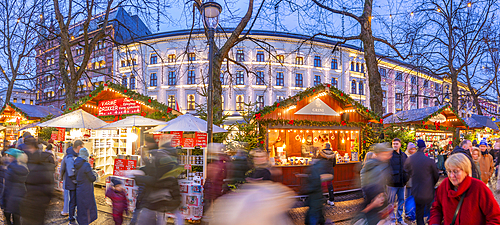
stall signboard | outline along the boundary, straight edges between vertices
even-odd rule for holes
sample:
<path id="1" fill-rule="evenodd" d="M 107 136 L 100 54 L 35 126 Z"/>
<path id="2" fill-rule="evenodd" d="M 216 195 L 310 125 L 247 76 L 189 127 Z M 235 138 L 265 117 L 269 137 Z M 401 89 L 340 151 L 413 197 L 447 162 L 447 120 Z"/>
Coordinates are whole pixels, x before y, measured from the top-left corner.
<path id="1" fill-rule="evenodd" d="M 195 137 L 196 141 L 195 146 L 206 147 L 207 145 L 207 133 L 198 133 L 197 131 L 196 135 L 196 139 Z"/>
<path id="2" fill-rule="evenodd" d="M 122 98 L 120 99 L 108 100 L 100 101 L 98 105 L 98 116 L 120 115 L 127 114 L 131 114 L 140 113 L 141 105 L 137 102 L 134 100 L 127 98 Z"/>
<path id="3" fill-rule="evenodd" d="M 60 132 L 56 131 L 52 131 L 51 136 L 51 140 L 57 141 L 58 137 L 58 133 Z"/>
<path id="4" fill-rule="evenodd" d="M 169 134 L 173 135 L 171 142 L 172 140 L 172 146 L 177 146 L 182 145 L 182 136 L 183 132 L 181 131 L 173 131 Z"/>
<path id="5" fill-rule="evenodd" d="M 124 171 L 131 170 L 135 170 L 136 168 L 136 160 L 119 159 L 115 159 L 114 164 L 114 168 L 113 175 L 116 176 L 124 176 Z"/>
<path id="6" fill-rule="evenodd" d="M 65 128 L 58 128 L 58 135 L 56 140 L 59 141 L 65 141 L 65 137 L 66 131 L 65 133 Z"/>

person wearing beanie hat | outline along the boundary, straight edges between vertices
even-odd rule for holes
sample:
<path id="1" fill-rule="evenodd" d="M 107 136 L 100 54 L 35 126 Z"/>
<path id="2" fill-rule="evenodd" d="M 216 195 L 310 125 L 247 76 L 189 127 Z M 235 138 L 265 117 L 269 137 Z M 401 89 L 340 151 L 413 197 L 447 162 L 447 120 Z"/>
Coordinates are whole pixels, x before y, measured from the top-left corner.
<path id="1" fill-rule="evenodd" d="M 123 216 L 124 212 L 128 214 L 128 202 L 125 189 L 123 188 L 123 184 L 121 180 L 117 178 L 112 178 L 111 181 L 112 185 L 106 190 L 106 192 L 105 196 L 111 199 L 113 208 L 112 214 L 115 225 L 121 225 L 123 222 Z"/>
<path id="2" fill-rule="evenodd" d="M 77 217 L 76 219 L 79 225 L 87 225 L 91 223 L 97 219 L 97 208 L 94 194 L 94 190 L 93 183 L 96 181 L 97 177 L 93 170 L 88 162 L 89 154 L 87 149 L 83 148 L 79 152 L 79 157 L 75 158 L 74 166 L 76 173 L 76 194 L 78 197 L 76 198 L 77 206 Z"/>
<path id="3" fill-rule="evenodd" d="M 371 184 L 375 184 L 376 183 L 385 187 L 387 185 L 392 173 L 390 166 L 388 163 L 392 156 L 392 150 L 387 143 L 378 143 L 373 145 L 372 145 L 371 149 L 374 156 L 366 162 L 360 172 L 361 186 L 362 188 Z"/>
<path id="4" fill-rule="evenodd" d="M 486 140 L 484 138 L 482 141 L 481 139 L 479 146 L 479 150 L 481 151 L 481 155 L 479 157 L 479 171 L 481 171 L 481 179 L 485 184 L 487 183 L 494 172 L 494 165 L 493 158 L 488 152 L 487 148 L 488 144 Z"/>
<path id="5" fill-rule="evenodd" d="M 407 146 L 407 149 L 405 153 L 406 153 L 409 158 L 412 155 L 417 151 L 416 146 L 413 142 L 409 142 Z"/>
<path id="6" fill-rule="evenodd" d="M 2 194 L 3 203 L 2 208 L 6 219 L 8 224 L 14 224 L 16 225 L 21 224 L 20 217 L 21 212 L 20 205 L 26 192 L 26 186 L 25 184 L 29 171 L 25 164 L 27 161 L 27 156 L 20 150 L 13 148 L 9 148 L 5 153 L 8 157 L 9 164 L 5 172 L 5 183 L 4 190 Z M 19 162 L 23 159 L 24 163 Z"/>
<path id="7" fill-rule="evenodd" d="M 424 151 L 426 147 L 424 140 L 418 140 L 417 143 L 418 151 L 410 157 L 406 161 L 404 168 L 407 173 L 412 181 L 411 194 L 414 198 L 416 207 L 416 215 L 417 225 L 424 225 L 424 214 L 430 210 L 430 205 L 434 197 L 434 187 L 439 179 L 439 173 L 434 160 L 424 155 Z"/>

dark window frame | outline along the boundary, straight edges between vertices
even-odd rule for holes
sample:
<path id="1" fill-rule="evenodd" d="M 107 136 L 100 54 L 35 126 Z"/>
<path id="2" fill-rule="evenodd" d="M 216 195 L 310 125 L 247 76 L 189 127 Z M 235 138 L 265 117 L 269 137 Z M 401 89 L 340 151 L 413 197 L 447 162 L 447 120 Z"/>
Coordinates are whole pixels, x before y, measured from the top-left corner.
<path id="1" fill-rule="evenodd" d="M 174 71 L 169 71 L 168 73 L 168 77 L 167 84 L 172 86 L 175 85 L 176 85 L 176 72 Z"/>
<path id="2" fill-rule="evenodd" d="M 295 87 L 303 87 L 303 74 L 301 73 L 296 73 L 295 80 Z"/>
<path id="3" fill-rule="evenodd" d="M 150 86 L 152 87 L 156 87 L 157 85 L 157 73 L 155 72 L 153 73 L 151 73 L 150 76 Z"/>
<path id="4" fill-rule="evenodd" d="M 276 86 L 284 86 L 284 73 L 282 72 L 277 72 L 276 81 Z"/>
<path id="5" fill-rule="evenodd" d="M 187 84 L 190 85 L 196 84 L 196 75 L 194 70 L 188 70 L 187 80 Z"/>

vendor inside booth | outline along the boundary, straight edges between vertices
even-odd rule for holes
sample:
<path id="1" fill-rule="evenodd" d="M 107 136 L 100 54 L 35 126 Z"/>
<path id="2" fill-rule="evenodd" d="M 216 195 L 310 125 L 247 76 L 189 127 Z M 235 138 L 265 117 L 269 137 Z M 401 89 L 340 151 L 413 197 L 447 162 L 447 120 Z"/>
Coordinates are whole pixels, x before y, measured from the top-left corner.
<path id="1" fill-rule="evenodd" d="M 53 107 L 33 105 L 28 104 L 14 103 L 8 102 L 4 107 L 0 113 L 0 122 L 6 128 L 0 135 L 1 142 L 0 143 L 0 148 L 3 148 L 4 140 L 8 142 L 11 146 L 15 142 L 24 131 L 29 132 L 36 137 L 38 136 L 37 128 L 31 125 L 51 116 L 54 117 L 60 116 L 62 113 L 60 110 Z M 18 131 L 23 128 L 23 132 Z"/>
<path id="2" fill-rule="evenodd" d="M 378 123 L 380 119 L 374 113 L 339 90 L 329 85 L 318 85 L 271 106 L 265 107 L 255 115 L 265 130 L 266 146 L 274 163 L 275 169 L 281 170 L 281 176 L 272 178 L 276 181 L 281 182 L 299 192 L 303 181 L 294 174 L 304 173 L 319 150 L 323 149 L 326 143 L 330 144 L 331 148 L 336 154 L 337 163 L 334 168 L 335 172 L 333 183 L 336 192 L 359 189 L 359 176 L 357 169 L 360 165 L 361 154 L 368 146 L 366 135 L 370 134 L 367 129 L 370 122 Z"/>
<path id="3" fill-rule="evenodd" d="M 449 150 L 453 146 L 457 146 L 460 140 L 455 133 L 457 128 L 467 129 L 468 126 L 463 119 L 459 117 L 457 112 L 449 105 L 444 105 L 403 111 L 397 112 L 385 118 L 383 122 L 385 127 L 393 126 L 396 129 L 403 127 L 409 128 L 410 132 L 414 133 L 416 140 L 421 139 L 425 141 L 428 148 L 434 150 Z"/>

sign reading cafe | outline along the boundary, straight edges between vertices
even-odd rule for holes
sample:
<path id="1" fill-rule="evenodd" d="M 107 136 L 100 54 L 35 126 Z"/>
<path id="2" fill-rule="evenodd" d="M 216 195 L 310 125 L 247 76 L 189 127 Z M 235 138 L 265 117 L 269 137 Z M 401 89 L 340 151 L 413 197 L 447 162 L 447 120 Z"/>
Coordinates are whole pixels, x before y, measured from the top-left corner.
<path id="1" fill-rule="evenodd" d="M 120 99 L 108 100 L 100 101 L 98 105 L 98 116 L 120 115 L 140 113 L 141 105 L 137 102 L 131 99 L 127 98 L 122 98 Z"/>

